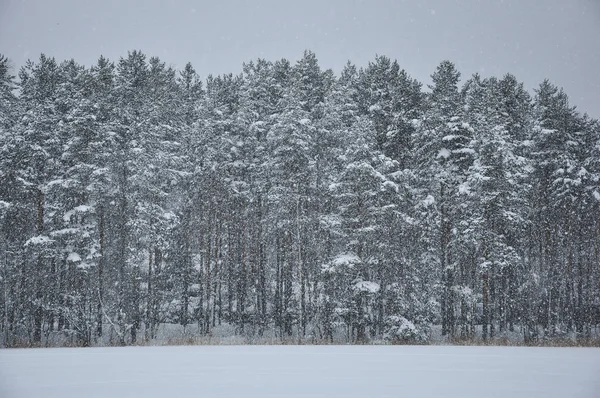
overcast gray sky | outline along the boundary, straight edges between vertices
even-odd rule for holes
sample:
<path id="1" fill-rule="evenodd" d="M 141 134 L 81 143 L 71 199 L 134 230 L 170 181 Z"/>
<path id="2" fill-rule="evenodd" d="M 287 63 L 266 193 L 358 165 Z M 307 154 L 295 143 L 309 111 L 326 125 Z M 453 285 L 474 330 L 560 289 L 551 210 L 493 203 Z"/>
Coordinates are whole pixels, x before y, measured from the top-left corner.
<path id="1" fill-rule="evenodd" d="M 314 50 L 323 68 L 331 68 L 338 72 L 348 59 L 363 67 L 378 54 L 398 59 L 401 67 L 424 84 L 430 83 L 430 75 L 441 60 L 448 59 L 456 63 L 464 79 L 476 71 L 485 76 L 513 73 L 532 90 L 546 77 L 563 87 L 579 110 L 600 118 L 600 0 L 340 0 L 336 1 L 318 0 L 226 0 L 220 1 L 162 0 L 0 0 L 0 50 L 19 67 L 29 58 L 37 59 L 41 51 L 60 60 L 70 58 L 87 65 L 93 64 L 101 54 L 115 60 L 133 49 L 140 49 L 180 69 L 189 60 L 202 76 L 241 71 L 241 63 L 256 58 L 297 60 L 305 49 Z"/>

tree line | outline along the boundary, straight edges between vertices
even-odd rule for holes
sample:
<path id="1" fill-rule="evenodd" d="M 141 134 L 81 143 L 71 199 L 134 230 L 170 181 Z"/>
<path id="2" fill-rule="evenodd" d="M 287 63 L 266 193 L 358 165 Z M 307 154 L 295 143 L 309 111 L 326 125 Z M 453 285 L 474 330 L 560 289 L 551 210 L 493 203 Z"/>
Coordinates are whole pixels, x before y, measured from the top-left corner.
<path id="1" fill-rule="evenodd" d="M 463 83 L 454 64 L 446 60 L 437 67 L 427 90 L 388 57 L 378 56 L 363 69 L 348 62 L 339 75 L 320 68 L 314 53 L 307 51 L 298 62 L 257 60 L 244 64 L 242 73 L 200 78 L 190 63 L 179 71 L 137 50 L 114 62 L 102 57 L 89 69 L 71 60 L 59 63 L 47 55 L 26 63 L 14 78 L 7 58 L 0 55 L 0 340 L 4 346 L 49 344 L 57 335 L 84 347 L 106 341 L 125 345 L 155 338 L 159 324 L 174 323 L 210 336 L 214 328 L 227 323 L 240 335 L 356 342 L 385 339 L 394 342 L 427 342 L 436 328 L 451 339 L 491 339 L 511 332 L 520 333 L 526 342 L 570 336 L 590 339 L 600 318 L 600 123 L 572 107 L 564 91 L 546 80 L 531 95 L 513 75 L 483 78 L 476 73 Z"/>

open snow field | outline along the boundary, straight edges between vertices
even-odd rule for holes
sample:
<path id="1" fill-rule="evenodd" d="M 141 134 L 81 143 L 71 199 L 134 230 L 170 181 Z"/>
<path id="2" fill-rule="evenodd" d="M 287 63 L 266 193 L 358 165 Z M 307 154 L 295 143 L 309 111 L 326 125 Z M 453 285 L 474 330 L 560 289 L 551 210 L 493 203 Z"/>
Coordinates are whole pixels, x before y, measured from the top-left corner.
<path id="1" fill-rule="evenodd" d="M 0 350 L 0 398 L 28 398 L 141 397 L 145 398 L 214 397 L 315 397 L 374 398 L 378 397 L 485 398 L 559 398 L 600 398 L 600 349 L 573 348 L 462 347 L 442 346 L 182 346 L 176 347 L 80 348 Z"/>

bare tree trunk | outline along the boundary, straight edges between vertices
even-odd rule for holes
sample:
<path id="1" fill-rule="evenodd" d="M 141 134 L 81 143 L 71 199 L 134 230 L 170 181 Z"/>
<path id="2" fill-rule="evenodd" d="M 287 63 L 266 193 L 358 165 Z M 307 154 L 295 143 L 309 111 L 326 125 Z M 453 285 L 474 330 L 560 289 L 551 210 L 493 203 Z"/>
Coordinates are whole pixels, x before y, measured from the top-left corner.
<path id="1" fill-rule="evenodd" d="M 489 312 L 489 277 L 487 272 L 483 274 L 483 306 L 482 329 L 482 339 L 487 342 L 488 336 Z"/>
<path id="2" fill-rule="evenodd" d="M 153 307 L 154 303 L 153 278 L 153 247 L 148 250 L 148 264 L 147 287 L 147 297 L 145 329 L 145 340 L 148 341 L 151 339 L 151 331 L 153 328 Z"/>
<path id="3" fill-rule="evenodd" d="M 103 207 L 100 206 L 98 210 L 99 214 L 99 256 L 97 274 L 97 280 L 98 296 L 96 314 L 96 337 L 101 340 L 103 333 L 103 313 L 104 291 L 104 270 L 106 250 L 105 248 L 106 244 L 105 239 L 105 216 Z"/>
<path id="4" fill-rule="evenodd" d="M 205 297 L 206 307 L 204 311 L 204 332 L 209 335 L 211 328 L 211 307 L 212 285 L 211 287 L 212 279 L 211 271 L 213 260 L 213 240 L 212 217 L 209 221 L 206 239 L 206 246 L 205 250 L 206 254 L 206 258 L 204 262 L 204 269 Z"/>
<path id="5" fill-rule="evenodd" d="M 280 332 L 280 337 L 283 337 L 283 330 L 282 307 L 282 295 L 283 289 L 282 266 L 282 259 L 281 240 L 278 232 L 277 231 L 275 246 L 276 254 L 275 265 L 276 269 L 276 273 L 274 301 L 275 311 L 275 326 L 279 328 Z"/>
<path id="6" fill-rule="evenodd" d="M 42 279 L 43 277 L 43 262 L 41 254 L 38 254 L 37 261 L 37 269 L 39 281 L 36 285 L 35 295 L 35 299 L 33 334 L 33 344 L 41 344 L 43 317 L 43 292 L 42 287 L 43 283 Z M 38 234 L 42 234 L 44 229 L 44 193 L 40 190 L 37 191 L 37 222 L 36 229 Z"/>
<path id="7" fill-rule="evenodd" d="M 132 281 L 131 279 L 132 287 L 131 309 L 132 313 L 131 338 L 132 344 L 136 344 L 137 340 L 137 334 L 140 324 L 140 310 L 139 308 L 140 304 L 139 289 L 140 277 L 140 273 L 139 266 L 134 266 L 132 272 Z"/>

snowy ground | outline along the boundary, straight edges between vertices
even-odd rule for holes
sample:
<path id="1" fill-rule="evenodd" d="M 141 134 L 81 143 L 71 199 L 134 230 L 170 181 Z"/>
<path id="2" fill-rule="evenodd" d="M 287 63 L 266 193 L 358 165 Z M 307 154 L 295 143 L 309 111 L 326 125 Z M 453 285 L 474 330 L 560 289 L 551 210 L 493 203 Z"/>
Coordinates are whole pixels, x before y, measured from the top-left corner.
<path id="1" fill-rule="evenodd" d="M 500 397 L 505 398 L 600 397 L 600 349 L 584 348 L 552 348 L 413 346 L 182 346 L 176 347 L 82 348 L 0 350 L 0 398 L 25 398 L 142 397 L 146 398 L 215 397 L 316 397 L 373 398 L 380 397 L 483 398 Z"/>

